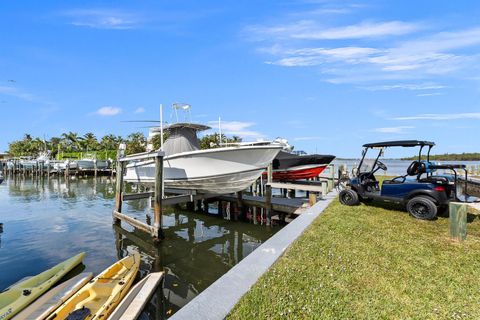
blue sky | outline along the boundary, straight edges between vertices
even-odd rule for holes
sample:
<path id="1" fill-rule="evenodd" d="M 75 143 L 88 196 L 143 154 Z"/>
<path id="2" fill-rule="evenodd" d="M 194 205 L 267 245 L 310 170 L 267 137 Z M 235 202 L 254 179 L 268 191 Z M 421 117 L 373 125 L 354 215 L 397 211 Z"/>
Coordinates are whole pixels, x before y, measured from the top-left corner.
<path id="1" fill-rule="evenodd" d="M 0 150 L 7 150 L 9 141 L 21 138 L 25 133 L 48 138 L 70 130 L 82 135 L 90 131 L 99 137 L 108 133 L 126 135 L 135 131 L 147 131 L 139 125 L 120 121 L 159 118 L 159 103 L 168 106 L 175 102 L 186 102 L 192 105 L 192 120 L 204 123 L 215 123 L 221 116 L 225 133 L 243 136 L 244 140 L 286 138 L 298 149 L 347 157 L 359 155 L 361 145 L 368 142 L 403 139 L 427 139 L 437 142 L 436 152 L 479 152 L 478 131 L 480 120 L 480 4 L 475 1 L 326 1 L 318 0 L 292 1 L 228 1 L 1 1 L 0 6 Z M 165 119 L 169 119 L 169 110 L 166 106 Z M 400 154 L 412 154 L 410 149 Z"/>

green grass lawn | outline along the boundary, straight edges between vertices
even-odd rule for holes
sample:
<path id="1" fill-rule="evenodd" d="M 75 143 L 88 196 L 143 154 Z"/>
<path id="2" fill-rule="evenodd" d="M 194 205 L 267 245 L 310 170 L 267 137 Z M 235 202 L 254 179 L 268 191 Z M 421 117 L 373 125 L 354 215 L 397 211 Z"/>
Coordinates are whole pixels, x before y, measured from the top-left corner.
<path id="1" fill-rule="evenodd" d="M 448 235 L 448 218 L 442 216 L 433 221 L 420 221 L 411 217 L 399 207 L 391 205 L 387 208 L 375 204 L 346 207 L 335 201 L 318 217 L 299 239 L 294 242 L 271 268 L 238 303 L 229 315 L 228 319 L 288 319 L 292 318 L 319 319 L 480 319 L 480 221 L 478 217 L 469 216 L 467 240 L 461 243 L 451 240 Z"/>

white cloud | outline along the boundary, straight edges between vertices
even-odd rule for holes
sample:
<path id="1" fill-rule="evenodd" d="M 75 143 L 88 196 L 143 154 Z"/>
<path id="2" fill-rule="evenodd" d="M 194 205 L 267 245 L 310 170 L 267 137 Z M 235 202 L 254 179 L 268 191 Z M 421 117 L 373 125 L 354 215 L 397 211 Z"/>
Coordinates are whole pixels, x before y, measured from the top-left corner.
<path id="1" fill-rule="evenodd" d="M 137 108 L 134 112 L 135 114 L 144 113 L 145 111 L 146 110 L 142 107 Z"/>
<path id="2" fill-rule="evenodd" d="M 131 13 L 125 12 L 119 10 L 105 9 L 79 9 L 75 10 L 71 10 L 63 13 L 63 15 L 72 18 L 71 24 L 76 26 L 103 29 L 131 29 L 139 26 L 140 20 L 138 17 Z"/>
<path id="3" fill-rule="evenodd" d="M 382 133 L 401 134 L 405 134 L 408 129 L 410 129 L 415 128 L 412 126 L 399 126 L 395 127 L 388 127 L 376 128 L 372 130 L 375 132 Z"/>
<path id="4" fill-rule="evenodd" d="M 311 66 L 340 61 L 352 64 L 360 63 L 365 60 L 369 56 L 380 52 L 380 50 L 366 47 L 342 47 L 330 49 L 326 48 L 306 48 L 280 51 L 282 50 L 278 47 L 272 47 L 270 52 L 280 52 L 284 55 L 289 55 L 290 57 L 280 59 L 270 63 L 285 66 Z M 270 49 L 262 49 L 267 52 Z"/>
<path id="5" fill-rule="evenodd" d="M 31 94 L 17 88 L 6 86 L 0 86 L 0 94 L 6 95 L 21 99 L 26 101 L 30 101 L 31 102 L 37 100 L 37 99 L 38 98 Z"/>
<path id="6" fill-rule="evenodd" d="M 418 94 L 416 95 L 420 97 L 427 96 L 434 96 L 443 95 L 443 93 L 439 92 L 434 92 L 430 93 L 426 93 Z"/>
<path id="7" fill-rule="evenodd" d="M 106 106 L 107 107 L 102 107 L 95 112 L 95 114 L 103 116 L 113 116 L 118 114 L 121 113 L 121 108 L 116 107 Z"/>
<path id="8" fill-rule="evenodd" d="M 231 121 L 225 121 L 221 120 L 221 129 L 223 134 L 239 136 L 242 138 L 249 138 L 258 139 L 263 138 L 266 136 L 262 133 L 255 131 L 249 129 L 256 124 L 251 122 Z M 214 128 L 218 128 L 218 121 L 210 121 L 208 124 Z"/>
<path id="9" fill-rule="evenodd" d="M 272 55 L 265 63 L 288 67 L 318 67 L 325 81 L 333 83 L 353 83 L 357 84 L 388 80 L 434 80 L 440 76 L 460 76 L 466 79 L 477 73 L 480 56 L 471 50 L 466 52 L 465 48 L 472 48 L 480 46 L 480 28 L 476 27 L 446 32 L 431 32 L 433 26 L 422 23 L 412 23 L 399 21 L 367 22 L 338 27 L 328 27 L 312 20 L 301 20 L 294 23 L 279 23 L 275 26 L 256 26 L 247 28 L 256 38 L 269 46 L 264 46 L 258 49 L 260 53 Z M 337 41 L 329 41 L 351 39 L 352 46 L 339 46 Z M 423 28 L 423 34 L 413 33 Z M 383 37 L 380 42 L 378 37 Z"/>
<path id="10" fill-rule="evenodd" d="M 443 114 L 421 114 L 412 116 L 398 117 L 392 118 L 392 120 L 430 120 L 439 121 L 448 120 L 469 119 L 480 120 L 480 112 L 476 112 L 472 113 L 465 113 Z"/>
<path id="11" fill-rule="evenodd" d="M 387 36 L 408 34 L 418 30 L 421 25 L 414 23 L 410 23 L 399 21 L 375 22 L 364 22 L 357 24 L 345 26 L 329 28 L 312 20 L 303 20 L 290 24 L 270 27 L 260 26 L 254 26 L 247 28 L 247 31 L 258 35 L 264 38 L 272 37 L 311 40 L 321 40 L 352 39 L 373 38 Z"/>
<path id="12" fill-rule="evenodd" d="M 361 88 L 366 89 L 372 91 L 394 90 L 396 89 L 407 90 L 434 90 L 446 88 L 446 86 L 438 84 L 432 83 L 417 83 L 419 84 L 411 83 L 402 83 L 404 84 L 387 85 L 364 87 Z"/>

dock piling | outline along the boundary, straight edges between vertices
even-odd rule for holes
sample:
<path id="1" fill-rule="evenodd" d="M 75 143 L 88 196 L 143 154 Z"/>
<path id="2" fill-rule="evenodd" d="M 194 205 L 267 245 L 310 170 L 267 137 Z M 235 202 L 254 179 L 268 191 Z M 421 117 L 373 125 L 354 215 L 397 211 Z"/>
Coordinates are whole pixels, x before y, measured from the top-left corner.
<path id="1" fill-rule="evenodd" d="M 456 240 L 462 241 L 466 239 L 467 233 L 467 214 L 468 210 L 467 208 L 467 204 L 458 202 L 450 202 L 449 207 L 449 229 L 450 237 Z"/>
<path id="2" fill-rule="evenodd" d="M 162 239 L 163 235 L 161 231 L 162 205 L 163 191 L 163 154 L 158 154 L 155 158 L 155 179 L 154 212 L 154 228 L 152 236 L 157 239 Z"/>

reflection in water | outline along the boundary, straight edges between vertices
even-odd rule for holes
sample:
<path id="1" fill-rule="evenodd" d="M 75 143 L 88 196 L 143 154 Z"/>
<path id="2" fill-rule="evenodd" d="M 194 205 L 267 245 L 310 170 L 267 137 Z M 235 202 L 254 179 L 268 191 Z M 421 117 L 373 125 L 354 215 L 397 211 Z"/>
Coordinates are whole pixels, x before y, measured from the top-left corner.
<path id="1" fill-rule="evenodd" d="M 87 253 L 84 263 L 87 270 L 97 274 L 117 260 L 138 249 L 142 254 L 140 278 L 153 271 L 165 271 L 164 288 L 159 288 L 142 315 L 142 319 L 162 319 L 171 315 L 211 284 L 273 234 L 278 229 L 238 222 L 230 222 L 214 216 L 168 208 L 163 216 L 165 240 L 156 245 L 147 234 L 125 225 L 121 228 L 112 224 L 112 213 L 115 183 L 108 177 L 66 180 L 62 177 L 36 180 L 10 177 L 0 187 L 0 221 L 4 227 L 0 248 L 0 290 L 23 277 L 36 274 L 82 251 Z M 125 203 L 124 212 L 138 219 L 143 219 L 153 213 L 147 199 Z"/>

